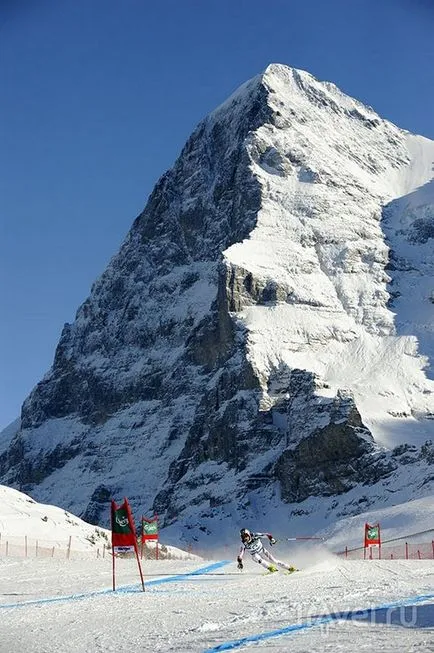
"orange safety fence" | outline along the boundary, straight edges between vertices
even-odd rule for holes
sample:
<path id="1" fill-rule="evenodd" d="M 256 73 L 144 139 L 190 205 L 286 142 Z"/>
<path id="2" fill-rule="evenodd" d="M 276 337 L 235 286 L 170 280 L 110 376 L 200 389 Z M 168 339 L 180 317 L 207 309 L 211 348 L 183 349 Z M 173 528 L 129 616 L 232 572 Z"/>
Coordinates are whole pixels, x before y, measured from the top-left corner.
<path id="1" fill-rule="evenodd" d="M 106 557 L 110 549 L 109 545 L 94 546 L 87 549 L 83 549 L 83 544 L 74 541 L 74 537 L 70 536 L 68 540 L 49 540 L 27 536 L 13 536 L 0 533 L 0 557 L 46 558 L 67 559 L 85 559 L 102 558 Z"/>
<path id="2" fill-rule="evenodd" d="M 350 559 L 381 559 L 385 560 L 396 559 L 418 560 L 429 559 L 434 559 L 434 528 L 416 533 L 408 534 L 398 538 L 383 540 L 380 546 L 376 545 L 375 546 L 351 548 L 347 547 L 335 554 Z"/>

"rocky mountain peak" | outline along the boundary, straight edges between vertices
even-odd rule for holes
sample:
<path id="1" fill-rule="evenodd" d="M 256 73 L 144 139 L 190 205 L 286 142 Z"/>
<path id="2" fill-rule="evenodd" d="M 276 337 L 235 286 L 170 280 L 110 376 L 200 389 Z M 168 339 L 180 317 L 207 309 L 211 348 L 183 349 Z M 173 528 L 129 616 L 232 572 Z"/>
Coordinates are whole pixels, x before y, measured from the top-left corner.
<path id="1" fill-rule="evenodd" d="M 433 345 L 429 327 L 429 280 L 433 276 L 431 180 L 434 142 L 404 132 L 334 86 L 288 66 L 274 64 L 245 84 L 198 125 L 171 170 L 162 176 L 119 250 L 95 284 L 72 324 L 65 325 L 50 370 L 25 401 L 19 426 L 0 441 L 1 482 L 21 487 L 40 500 L 56 503 L 91 520 L 105 523 L 109 496 L 126 495 L 141 512 L 156 510 L 169 530 L 172 524 L 187 538 L 221 530 L 219 524 L 268 512 L 271 520 L 292 512 L 305 520 L 318 512 L 318 496 L 326 520 L 340 501 L 340 510 L 352 514 L 362 485 L 372 485 L 372 502 L 381 501 L 385 491 L 398 492 L 400 457 L 394 450 L 409 443 L 415 448 L 409 468 L 408 493 L 413 496 L 429 491 L 429 439 L 433 434 L 433 384 L 426 372 Z M 82 489 L 71 492 L 80 477 Z"/>

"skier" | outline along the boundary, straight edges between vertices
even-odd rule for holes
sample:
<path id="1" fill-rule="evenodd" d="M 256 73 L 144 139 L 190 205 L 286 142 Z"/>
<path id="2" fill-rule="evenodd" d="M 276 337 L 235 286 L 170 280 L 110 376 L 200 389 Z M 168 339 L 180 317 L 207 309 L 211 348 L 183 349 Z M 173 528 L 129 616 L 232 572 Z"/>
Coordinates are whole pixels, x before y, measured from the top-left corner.
<path id="1" fill-rule="evenodd" d="M 279 571 L 277 567 L 281 567 L 291 573 L 292 572 L 296 571 L 296 568 L 276 559 L 262 544 L 261 538 L 267 537 L 271 546 L 277 542 L 270 533 L 252 533 L 247 529 L 243 527 L 240 531 L 240 535 L 242 543 L 240 549 L 237 559 L 238 569 L 243 570 L 243 558 L 245 550 L 248 550 L 254 560 L 266 568 L 270 573 Z"/>

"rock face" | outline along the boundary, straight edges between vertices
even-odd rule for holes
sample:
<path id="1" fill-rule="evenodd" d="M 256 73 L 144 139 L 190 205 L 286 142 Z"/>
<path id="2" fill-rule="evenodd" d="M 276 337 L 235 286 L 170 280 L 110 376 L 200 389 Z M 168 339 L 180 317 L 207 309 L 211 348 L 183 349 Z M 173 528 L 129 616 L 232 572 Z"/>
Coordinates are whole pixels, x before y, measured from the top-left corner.
<path id="1" fill-rule="evenodd" d="M 432 142 L 399 129 L 329 83 L 319 82 L 307 73 L 274 64 L 239 89 L 196 128 L 172 169 L 159 180 L 142 214 L 135 221 L 126 239 L 78 312 L 74 324 L 65 324 L 51 368 L 23 404 L 20 428 L 0 446 L 0 480 L 76 512 L 88 521 L 107 524 L 109 497 L 127 494 L 137 511 L 157 511 L 168 533 L 187 538 L 219 533 L 242 515 L 255 519 L 263 508 L 276 521 L 283 511 L 309 516 L 322 496 L 325 514 L 339 502 L 350 514 L 359 488 L 372 485 L 372 502 L 400 489 L 400 447 L 413 446 L 413 458 L 404 451 L 410 497 L 429 492 L 432 475 L 429 438 L 433 436 L 434 393 L 428 365 L 433 354 L 432 311 L 433 241 Z"/>

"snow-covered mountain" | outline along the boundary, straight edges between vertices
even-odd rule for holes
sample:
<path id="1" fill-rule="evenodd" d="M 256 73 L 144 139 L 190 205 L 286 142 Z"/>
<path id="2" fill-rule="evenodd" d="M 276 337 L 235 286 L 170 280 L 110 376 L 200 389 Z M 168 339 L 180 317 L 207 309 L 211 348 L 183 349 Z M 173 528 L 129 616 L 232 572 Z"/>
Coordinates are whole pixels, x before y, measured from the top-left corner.
<path id="1" fill-rule="evenodd" d="M 29 496 L 14 489 L 0 485 L 0 554 L 5 555 L 7 542 L 9 556 L 24 555 L 25 537 L 30 549 L 36 540 L 39 545 L 39 557 L 44 549 L 62 549 L 65 557 L 65 552 L 68 545 L 74 551 L 93 553 L 94 558 L 98 548 L 101 553 L 104 547 L 109 547 L 111 543 L 111 532 L 105 529 L 88 524 L 79 518 L 57 506 L 38 503 Z M 34 549 L 29 557 L 35 557 Z"/>
<path id="2" fill-rule="evenodd" d="M 85 522 L 79 518 L 57 506 L 38 503 L 29 496 L 14 489 L 0 485 L 0 557 L 22 557 L 26 556 L 31 558 L 56 557 L 64 560 L 68 548 L 73 559 L 87 554 L 91 558 L 103 557 L 103 549 L 111 548 L 111 531 Z M 159 558 L 199 560 L 198 556 L 160 542 Z M 155 542 L 147 542 L 148 549 L 155 549 Z M 136 528 L 141 526 L 136 516 Z M 37 542 L 37 550 L 35 553 L 35 542 Z M 149 559 L 149 550 L 145 557 Z"/>
<path id="3" fill-rule="evenodd" d="M 23 403 L 21 420 L 0 435 L 0 474 L 3 483 L 23 488 L 39 500 L 55 502 L 96 523 L 103 521 L 109 497 L 126 495 L 142 513 L 157 511 L 172 538 L 222 538 L 225 530 L 244 519 L 279 523 L 290 518 L 307 528 L 323 527 L 330 520 L 430 495 L 434 478 L 433 283 L 434 192 L 433 182 L 434 142 L 399 129 L 328 82 L 319 82 L 309 74 L 275 63 L 244 85 L 197 126 L 172 169 L 162 176 L 123 244 L 78 311 L 74 323 L 65 325 L 51 369 Z"/>

